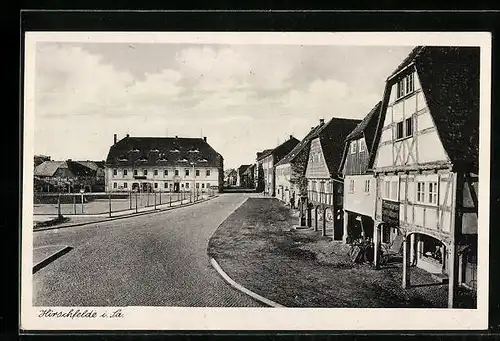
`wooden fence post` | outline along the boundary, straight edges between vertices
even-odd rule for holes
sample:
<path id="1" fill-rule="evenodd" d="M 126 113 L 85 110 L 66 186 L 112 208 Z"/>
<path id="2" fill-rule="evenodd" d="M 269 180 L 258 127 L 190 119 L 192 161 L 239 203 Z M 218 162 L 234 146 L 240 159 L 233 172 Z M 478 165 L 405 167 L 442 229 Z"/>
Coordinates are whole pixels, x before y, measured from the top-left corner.
<path id="1" fill-rule="evenodd" d="M 75 211 L 77 210 L 76 205 L 76 194 L 74 194 L 73 197 L 73 202 L 74 214 L 76 215 L 77 212 Z"/>
<path id="2" fill-rule="evenodd" d="M 135 195 L 136 207 L 136 214 L 138 211 L 138 195 L 137 191 Z"/>
<path id="3" fill-rule="evenodd" d="M 60 203 L 61 198 L 61 194 L 58 194 L 58 217 L 62 216 L 61 215 L 61 201 Z"/>
<path id="4" fill-rule="evenodd" d="M 156 190 L 154 193 L 154 208 L 156 211 L 156 200 L 157 202 L 156 195 Z"/>
<path id="5" fill-rule="evenodd" d="M 131 210 L 133 208 L 132 205 L 132 191 L 129 191 L 129 209 Z"/>

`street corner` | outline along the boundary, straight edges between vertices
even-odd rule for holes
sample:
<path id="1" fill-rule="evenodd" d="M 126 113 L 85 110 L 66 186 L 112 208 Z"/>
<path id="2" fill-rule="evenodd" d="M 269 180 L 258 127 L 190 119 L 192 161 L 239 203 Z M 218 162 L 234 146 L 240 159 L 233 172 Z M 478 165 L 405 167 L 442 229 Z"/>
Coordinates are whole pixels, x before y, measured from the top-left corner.
<path id="1" fill-rule="evenodd" d="M 37 247 L 33 249 L 33 274 L 66 254 L 74 248 L 72 246 L 64 245 L 47 245 L 45 246 Z"/>

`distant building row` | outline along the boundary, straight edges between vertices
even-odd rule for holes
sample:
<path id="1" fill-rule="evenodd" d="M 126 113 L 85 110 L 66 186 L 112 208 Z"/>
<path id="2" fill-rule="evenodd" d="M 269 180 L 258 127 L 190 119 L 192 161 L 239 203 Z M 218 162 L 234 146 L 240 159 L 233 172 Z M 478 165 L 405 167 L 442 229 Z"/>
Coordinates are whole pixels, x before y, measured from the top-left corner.
<path id="1" fill-rule="evenodd" d="M 457 48 L 420 46 L 415 48 L 387 79 L 383 98 L 370 111 L 363 120 L 333 118 L 327 122 L 321 121 L 300 141 L 292 137 L 280 146 L 257 154 L 253 178 L 256 189 L 301 209 L 300 224 L 333 229 L 333 239 L 347 242 L 360 237 L 373 240 L 375 247 L 374 263 L 377 267 L 380 262 L 380 244 L 401 245 L 403 249 L 403 287 L 409 283 L 408 266 L 415 265 L 449 281 L 449 306 L 455 306 L 455 287 L 462 286 L 476 288 L 479 138 L 479 49 L 464 47 Z"/>

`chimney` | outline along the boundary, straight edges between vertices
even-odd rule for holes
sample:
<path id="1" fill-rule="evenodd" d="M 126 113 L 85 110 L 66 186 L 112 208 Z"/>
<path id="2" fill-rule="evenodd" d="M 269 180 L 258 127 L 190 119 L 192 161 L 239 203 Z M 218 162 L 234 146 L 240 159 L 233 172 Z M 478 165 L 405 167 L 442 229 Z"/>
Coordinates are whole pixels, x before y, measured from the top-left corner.
<path id="1" fill-rule="evenodd" d="M 206 143 L 207 141 L 207 137 L 205 137 L 207 136 L 203 137 L 204 142 Z"/>
<path id="2" fill-rule="evenodd" d="M 117 142 L 117 134 L 114 134 L 114 144 L 118 143 Z"/>
<path id="3" fill-rule="evenodd" d="M 290 135 L 290 140 L 292 140 L 293 139 L 293 135 Z"/>
<path id="4" fill-rule="evenodd" d="M 311 126 L 311 130 L 315 129 L 314 125 L 312 128 Z"/>
<path id="5" fill-rule="evenodd" d="M 178 139 L 178 137 L 179 136 L 175 135 L 175 139 Z"/>
<path id="6" fill-rule="evenodd" d="M 324 123 L 324 119 L 323 118 L 318 121 L 320 121 L 320 125 L 323 125 Z"/>
<path id="7" fill-rule="evenodd" d="M 127 139 L 129 137 L 131 136 L 128 134 L 126 134 Z"/>

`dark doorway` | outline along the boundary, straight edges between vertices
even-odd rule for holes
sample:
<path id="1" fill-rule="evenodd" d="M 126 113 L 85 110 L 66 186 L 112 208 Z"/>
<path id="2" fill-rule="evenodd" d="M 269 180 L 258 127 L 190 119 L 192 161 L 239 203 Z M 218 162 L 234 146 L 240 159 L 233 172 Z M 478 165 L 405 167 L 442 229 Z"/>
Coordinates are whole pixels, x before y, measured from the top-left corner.
<path id="1" fill-rule="evenodd" d="M 180 190 L 180 188 L 179 183 L 174 183 L 174 192 L 178 193 Z"/>

